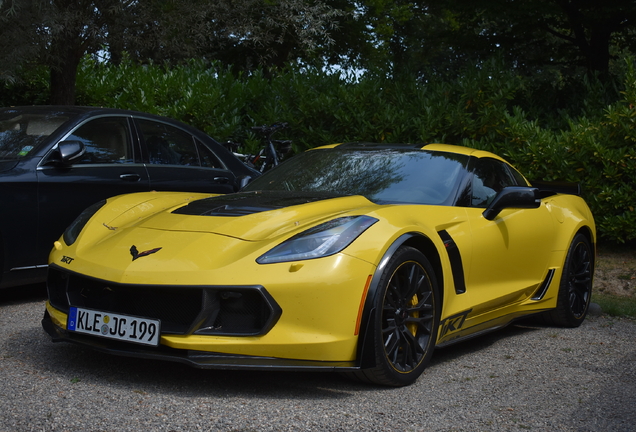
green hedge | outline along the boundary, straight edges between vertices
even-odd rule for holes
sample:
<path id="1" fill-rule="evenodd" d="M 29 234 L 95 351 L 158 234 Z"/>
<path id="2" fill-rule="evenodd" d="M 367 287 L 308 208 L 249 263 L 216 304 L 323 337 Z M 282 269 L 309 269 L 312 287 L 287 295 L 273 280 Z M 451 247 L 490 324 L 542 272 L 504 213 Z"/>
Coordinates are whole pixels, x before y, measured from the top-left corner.
<path id="1" fill-rule="evenodd" d="M 636 241 L 636 76 L 633 59 L 625 62 L 624 89 L 621 93 L 622 99 L 604 108 L 593 118 L 582 116 L 575 118 L 567 118 L 567 127 L 560 130 L 553 130 L 540 127 L 536 121 L 529 121 L 521 109 L 514 109 L 498 129 L 499 140 L 485 137 L 476 140 L 465 140 L 464 144 L 488 149 L 501 154 L 515 164 L 531 179 L 566 180 L 581 183 L 584 197 L 593 211 L 597 225 L 597 230 L 602 239 L 617 243 Z"/>
<path id="2" fill-rule="evenodd" d="M 413 80 L 394 81 L 371 74 L 342 77 L 314 69 L 291 68 L 272 75 L 259 71 L 246 75 L 235 76 L 226 68 L 197 61 L 171 68 L 155 65 L 137 65 L 127 61 L 117 67 L 87 59 L 80 66 L 77 85 L 77 104 L 126 108 L 164 115 L 187 122 L 222 141 L 229 139 L 242 142 L 253 148 L 259 143 L 250 130 L 250 126 L 286 121 L 292 126 L 281 137 L 292 139 L 296 152 L 328 143 L 352 141 L 415 142 L 443 142 L 491 150 L 507 158 L 531 179 L 578 181 L 582 184 L 585 197 L 593 210 L 601 239 L 620 243 L 636 241 L 636 222 L 634 180 L 636 176 L 635 124 L 636 108 L 636 76 L 633 59 L 627 58 L 615 66 L 621 74 L 621 95 L 614 87 L 595 80 L 581 80 L 574 86 L 557 77 L 530 80 L 505 70 L 495 61 L 464 71 L 460 76 L 444 77 L 433 75 L 425 82 Z M 17 90 L 6 84 L 0 95 L 6 106 Z M 29 91 L 35 95 L 48 93 L 45 87 L 39 93 L 32 90 L 46 80 L 32 78 Z"/>

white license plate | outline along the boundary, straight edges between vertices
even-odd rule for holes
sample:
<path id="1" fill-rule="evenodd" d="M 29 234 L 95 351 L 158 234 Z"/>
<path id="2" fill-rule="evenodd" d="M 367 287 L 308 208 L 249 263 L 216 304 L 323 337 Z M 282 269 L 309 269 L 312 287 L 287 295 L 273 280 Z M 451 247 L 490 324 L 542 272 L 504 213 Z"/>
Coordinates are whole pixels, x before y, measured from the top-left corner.
<path id="1" fill-rule="evenodd" d="M 67 322 L 67 330 L 87 334 L 134 343 L 156 346 L 159 344 L 160 332 L 160 320 L 156 320 L 133 316 L 93 310 L 75 307 L 71 307 Z"/>

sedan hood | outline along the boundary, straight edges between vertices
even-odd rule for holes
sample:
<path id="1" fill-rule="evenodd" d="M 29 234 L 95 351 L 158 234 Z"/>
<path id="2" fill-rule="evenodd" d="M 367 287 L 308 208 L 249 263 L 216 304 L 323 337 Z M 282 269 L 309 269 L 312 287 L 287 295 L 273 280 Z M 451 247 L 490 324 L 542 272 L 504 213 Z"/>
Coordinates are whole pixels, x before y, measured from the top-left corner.
<path id="1" fill-rule="evenodd" d="M 18 162 L 17 160 L 0 160 L 0 173 L 2 172 L 9 171 L 15 167 Z"/>
<path id="2" fill-rule="evenodd" d="M 212 233 L 249 241 L 259 241 L 275 237 L 293 230 L 298 230 L 335 217 L 344 213 L 362 214 L 377 206 L 362 196 L 339 197 L 293 192 L 250 192 L 219 196 L 195 201 L 181 207 L 156 214 L 142 223 L 139 227 L 169 231 L 200 232 Z"/>

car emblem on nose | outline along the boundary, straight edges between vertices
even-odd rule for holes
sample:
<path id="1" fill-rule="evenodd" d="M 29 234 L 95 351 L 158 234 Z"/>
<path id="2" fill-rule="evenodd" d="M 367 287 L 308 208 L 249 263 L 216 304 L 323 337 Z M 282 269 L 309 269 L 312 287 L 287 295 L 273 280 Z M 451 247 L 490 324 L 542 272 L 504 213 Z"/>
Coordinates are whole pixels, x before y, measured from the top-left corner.
<path id="1" fill-rule="evenodd" d="M 161 247 L 148 250 L 147 251 L 139 252 L 135 245 L 132 245 L 130 249 L 130 253 L 132 256 L 132 261 L 133 261 L 141 257 L 143 257 L 157 252 L 162 249 Z"/>

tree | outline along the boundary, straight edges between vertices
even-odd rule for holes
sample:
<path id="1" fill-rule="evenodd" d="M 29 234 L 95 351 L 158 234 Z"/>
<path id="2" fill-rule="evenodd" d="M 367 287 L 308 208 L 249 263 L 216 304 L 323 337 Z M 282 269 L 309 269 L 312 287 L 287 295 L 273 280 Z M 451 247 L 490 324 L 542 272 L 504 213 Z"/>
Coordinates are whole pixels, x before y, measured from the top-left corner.
<path id="1" fill-rule="evenodd" d="M 634 48 L 634 31 L 636 27 L 636 2 L 632 0 L 614 0 L 610 1 L 596 0 L 554 0 L 554 2 L 562 12 L 562 17 L 567 18 L 543 22 L 544 29 L 565 43 L 574 46 L 578 51 L 578 56 L 588 70 L 604 73 L 608 72 L 611 53 L 611 46 L 614 44 L 620 48 Z"/>
<path id="2" fill-rule="evenodd" d="M 136 1 L 106 0 L 10 0 L 0 4 L 1 23 L 0 39 L 12 38 L 16 44 L 1 44 L 0 55 L 5 65 L 8 58 L 12 59 L 11 67 L 4 70 L 3 79 L 8 80 L 19 80 L 20 68 L 32 65 L 46 65 L 50 71 L 51 104 L 72 105 L 75 99 L 75 83 L 77 68 L 82 57 L 86 54 L 93 54 L 102 48 L 111 23 L 116 22 L 118 17 L 123 16 L 135 5 Z"/>
<path id="3" fill-rule="evenodd" d="M 330 0 L 328 4 L 347 12 L 338 31 L 333 35 L 335 42 L 325 53 L 324 57 L 329 64 L 338 64 L 364 70 L 386 76 L 412 75 L 429 63 L 431 59 L 437 58 L 442 45 L 438 36 L 443 29 L 438 18 L 429 13 L 425 2 L 418 0 Z"/>
<path id="4" fill-rule="evenodd" d="M 516 67 L 533 71 L 552 65 L 560 67 L 581 67 L 589 72 L 608 73 L 612 51 L 628 50 L 633 51 L 636 47 L 634 38 L 636 31 L 636 1 L 630 0 L 426 0 L 428 12 L 446 20 L 445 40 L 455 42 L 453 46 L 476 51 L 482 55 L 498 54 L 507 58 Z"/>
<path id="5" fill-rule="evenodd" d="M 329 49 L 332 58 L 356 59 L 358 67 L 380 71 L 396 76 L 404 73 L 417 74 L 425 71 L 453 72 L 468 64 L 477 65 L 493 57 L 506 60 L 510 67 L 531 74 L 551 67 L 570 70 L 581 69 L 596 73 L 607 73 L 612 55 L 622 51 L 634 51 L 636 47 L 636 0 L 354 0 L 330 0 L 330 4 L 353 11 L 343 23 L 343 35 L 335 34 L 336 44 Z"/>
<path id="6" fill-rule="evenodd" d="M 14 20 L 13 27 L 14 31 L 0 31 L 0 35 L 2 42 L 0 46 L 0 80 L 9 81 L 15 81 L 17 72 L 20 64 L 24 59 L 33 57 L 37 55 L 36 34 L 36 28 L 32 23 L 36 21 L 36 17 L 31 15 L 32 10 L 22 11 L 18 5 L 8 3 L 0 0 L 0 28 L 4 28 L 20 13 L 28 19 L 22 20 Z"/>
<path id="7" fill-rule="evenodd" d="M 339 12 L 316 0 L 148 0 L 143 2 L 136 0 L 0 0 L 0 40 L 13 42 L 0 45 L 0 64 L 12 63 L 0 69 L 0 79 L 15 80 L 19 78 L 20 67 L 30 64 L 42 64 L 50 68 L 51 104 L 73 104 L 75 100 L 75 83 L 78 64 L 84 55 L 102 53 L 106 61 L 118 62 L 126 51 L 137 61 L 176 62 L 197 56 L 221 58 L 223 54 L 238 49 L 254 52 L 254 64 L 270 61 L 277 65 L 292 58 L 294 53 L 309 53 L 319 45 L 330 43 L 329 33 L 335 28 Z"/>

